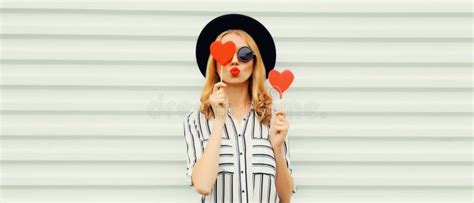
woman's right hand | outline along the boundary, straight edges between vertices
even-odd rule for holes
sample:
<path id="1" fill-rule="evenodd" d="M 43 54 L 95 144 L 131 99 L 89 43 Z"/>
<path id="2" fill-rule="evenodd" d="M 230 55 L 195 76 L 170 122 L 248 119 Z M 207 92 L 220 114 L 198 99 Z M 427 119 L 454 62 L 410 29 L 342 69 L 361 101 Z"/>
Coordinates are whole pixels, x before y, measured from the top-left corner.
<path id="1" fill-rule="evenodd" d="M 213 90 L 213 91 L 209 97 L 209 101 L 213 110 L 215 117 L 216 118 L 221 119 L 225 119 L 227 115 L 228 107 L 229 109 L 229 104 L 227 96 L 223 88 L 227 86 L 224 82 L 219 82 L 214 85 Z"/>

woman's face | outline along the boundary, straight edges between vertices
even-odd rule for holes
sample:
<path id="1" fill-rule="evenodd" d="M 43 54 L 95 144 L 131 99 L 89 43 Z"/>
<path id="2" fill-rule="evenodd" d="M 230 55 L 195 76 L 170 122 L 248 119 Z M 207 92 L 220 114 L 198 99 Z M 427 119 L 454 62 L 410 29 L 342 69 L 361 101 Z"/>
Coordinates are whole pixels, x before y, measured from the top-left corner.
<path id="1" fill-rule="evenodd" d="M 249 46 L 245 40 L 240 36 L 234 33 L 229 33 L 224 36 L 221 41 L 223 43 L 231 41 L 235 44 L 236 48 L 236 52 L 233 57 L 230 63 L 224 66 L 218 65 L 217 70 L 218 76 L 223 77 L 223 81 L 230 84 L 236 84 L 246 82 L 251 75 L 253 71 L 254 63 L 254 59 L 247 62 L 243 62 L 238 60 L 237 55 L 237 50 L 244 46 Z M 222 72 L 223 76 L 220 75 L 222 67 L 223 68 Z"/>

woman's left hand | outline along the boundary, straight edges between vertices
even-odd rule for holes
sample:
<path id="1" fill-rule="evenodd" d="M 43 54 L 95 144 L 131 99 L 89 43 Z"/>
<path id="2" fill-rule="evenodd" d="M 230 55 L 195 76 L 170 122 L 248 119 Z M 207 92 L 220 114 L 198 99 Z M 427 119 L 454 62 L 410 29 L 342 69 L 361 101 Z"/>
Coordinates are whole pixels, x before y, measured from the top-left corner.
<path id="1" fill-rule="evenodd" d="M 280 110 L 275 113 L 275 118 L 272 118 L 270 124 L 269 136 L 269 140 L 271 143 L 272 147 L 282 147 L 288 132 L 289 126 L 288 120 L 286 118 L 286 114 L 287 113 L 282 110 Z"/>

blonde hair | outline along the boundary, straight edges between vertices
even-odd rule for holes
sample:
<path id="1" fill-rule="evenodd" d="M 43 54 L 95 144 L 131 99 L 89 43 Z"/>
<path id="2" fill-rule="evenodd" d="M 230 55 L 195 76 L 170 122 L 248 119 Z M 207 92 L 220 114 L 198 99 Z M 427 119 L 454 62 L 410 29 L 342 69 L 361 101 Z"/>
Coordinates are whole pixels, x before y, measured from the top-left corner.
<path id="1" fill-rule="evenodd" d="M 253 39 L 249 34 L 242 30 L 231 29 L 221 33 L 215 40 L 220 41 L 225 35 L 231 33 L 237 34 L 245 40 L 256 56 L 254 59 L 254 66 L 253 71 L 248 80 L 249 84 L 249 95 L 255 111 L 261 123 L 268 124 L 271 118 L 271 113 L 272 99 L 266 89 L 264 84 L 266 77 L 265 67 L 259 50 L 257 45 Z M 208 119 L 214 116 L 211 106 L 209 102 L 209 97 L 212 92 L 215 83 L 219 82 L 219 77 L 216 71 L 216 62 L 211 53 L 208 59 L 206 70 L 206 80 L 201 93 L 201 99 L 200 110 L 206 117 Z"/>

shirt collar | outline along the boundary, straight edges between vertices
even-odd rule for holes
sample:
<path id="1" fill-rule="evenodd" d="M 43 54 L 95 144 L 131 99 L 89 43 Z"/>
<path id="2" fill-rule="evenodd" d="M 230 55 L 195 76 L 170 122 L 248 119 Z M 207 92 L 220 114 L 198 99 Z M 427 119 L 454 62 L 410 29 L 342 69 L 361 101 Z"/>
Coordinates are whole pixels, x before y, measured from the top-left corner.
<path id="1" fill-rule="evenodd" d="M 250 112 L 255 111 L 255 109 L 252 101 L 250 107 Z M 230 114 L 230 111 L 227 113 Z"/>
<path id="2" fill-rule="evenodd" d="M 250 111 L 255 111 L 255 109 L 253 105 L 253 102 L 250 102 Z M 230 111 L 226 112 L 229 114 L 230 114 Z"/>

